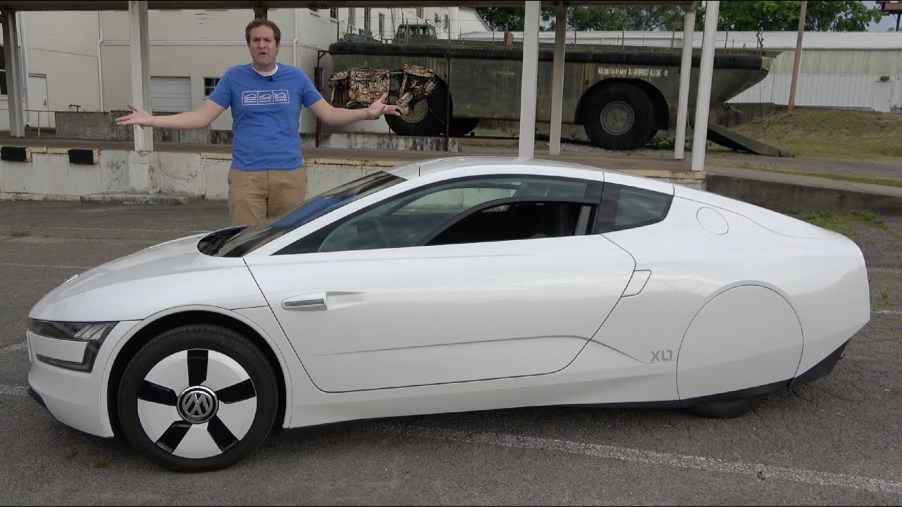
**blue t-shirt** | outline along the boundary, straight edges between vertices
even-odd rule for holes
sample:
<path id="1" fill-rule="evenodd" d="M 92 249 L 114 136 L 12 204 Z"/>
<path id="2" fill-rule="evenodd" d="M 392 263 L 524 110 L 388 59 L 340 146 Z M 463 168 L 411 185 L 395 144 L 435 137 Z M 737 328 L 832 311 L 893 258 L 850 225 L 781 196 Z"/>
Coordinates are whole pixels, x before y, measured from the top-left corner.
<path id="1" fill-rule="evenodd" d="M 268 77 L 260 75 L 252 68 L 252 64 L 229 67 L 208 98 L 223 107 L 232 109 L 233 127 L 233 154 L 232 167 L 243 170 L 292 169 L 302 166 L 299 126 L 299 117 L 302 106 L 308 107 L 323 98 L 307 76 L 299 68 L 280 64 L 275 74 Z"/>

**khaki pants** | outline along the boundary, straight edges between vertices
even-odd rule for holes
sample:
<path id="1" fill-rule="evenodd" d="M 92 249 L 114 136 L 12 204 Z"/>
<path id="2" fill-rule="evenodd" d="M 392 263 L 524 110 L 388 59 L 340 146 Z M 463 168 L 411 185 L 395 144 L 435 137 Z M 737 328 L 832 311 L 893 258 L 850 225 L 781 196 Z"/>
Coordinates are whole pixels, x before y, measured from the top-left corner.
<path id="1" fill-rule="evenodd" d="M 253 225 L 283 215 L 303 203 L 306 197 L 307 174 L 303 166 L 295 169 L 247 171 L 230 168 L 228 178 L 229 189 L 228 196 L 228 203 L 231 225 Z"/>

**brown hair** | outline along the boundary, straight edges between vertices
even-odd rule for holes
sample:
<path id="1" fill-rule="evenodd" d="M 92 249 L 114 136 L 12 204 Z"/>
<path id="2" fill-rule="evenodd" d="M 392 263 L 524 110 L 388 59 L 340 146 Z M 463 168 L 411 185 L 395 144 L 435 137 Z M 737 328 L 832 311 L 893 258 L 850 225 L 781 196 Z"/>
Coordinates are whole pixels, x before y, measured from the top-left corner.
<path id="1" fill-rule="evenodd" d="M 266 19 L 254 19 L 246 26 L 245 35 L 246 41 L 249 45 L 250 41 L 250 33 L 252 29 L 262 26 L 266 26 L 271 28 L 273 30 L 276 43 L 279 45 L 281 37 L 281 31 L 277 25 L 273 22 Z"/>

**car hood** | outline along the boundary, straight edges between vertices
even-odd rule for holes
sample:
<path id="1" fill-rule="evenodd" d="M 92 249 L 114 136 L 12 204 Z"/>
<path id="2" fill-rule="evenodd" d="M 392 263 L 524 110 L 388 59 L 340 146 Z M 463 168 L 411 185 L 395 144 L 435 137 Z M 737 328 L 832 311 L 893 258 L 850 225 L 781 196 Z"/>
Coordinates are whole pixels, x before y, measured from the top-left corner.
<path id="1" fill-rule="evenodd" d="M 214 257 L 200 253 L 196 244 L 205 235 L 195 235 L 151 247 L 93 268 L 68 280 L 43 297 L 31 310 L 28 317 L 41 320 L 86 322 L 102 321 L 138 320 L 172 308 L 190 306 L 210 306 L 231 309 L 266 306 L 265 300 L 242 259 Z"/>

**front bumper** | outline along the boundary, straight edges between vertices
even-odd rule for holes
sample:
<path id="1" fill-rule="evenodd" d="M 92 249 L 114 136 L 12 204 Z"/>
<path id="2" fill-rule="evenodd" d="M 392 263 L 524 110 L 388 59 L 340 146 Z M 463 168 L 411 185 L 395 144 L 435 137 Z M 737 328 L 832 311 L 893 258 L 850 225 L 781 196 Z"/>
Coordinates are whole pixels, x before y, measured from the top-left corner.
<path id="1" fill-rule="evenodd" d="M 121 338 L 135 326 L 135 321 L 125 321 L 117 324 L 99 349 L 92 371 L 88 372 L 75 371 L 52 365 L 37 359 L 38 354 L 54 356 L 54 350 L 65 351 L 68 343 L 54 343 L 63 341 L 27 333 L 28 349 L 31 366 L 28 374 L 29 394 L 45 407 L 51 415 L 65 425 L 96 436 L 111 438 L 115 436 L 108 411 L 107 398 L 107 386 L 111 368 L 110 359 L 113 350 L 121 342 Z"/>

